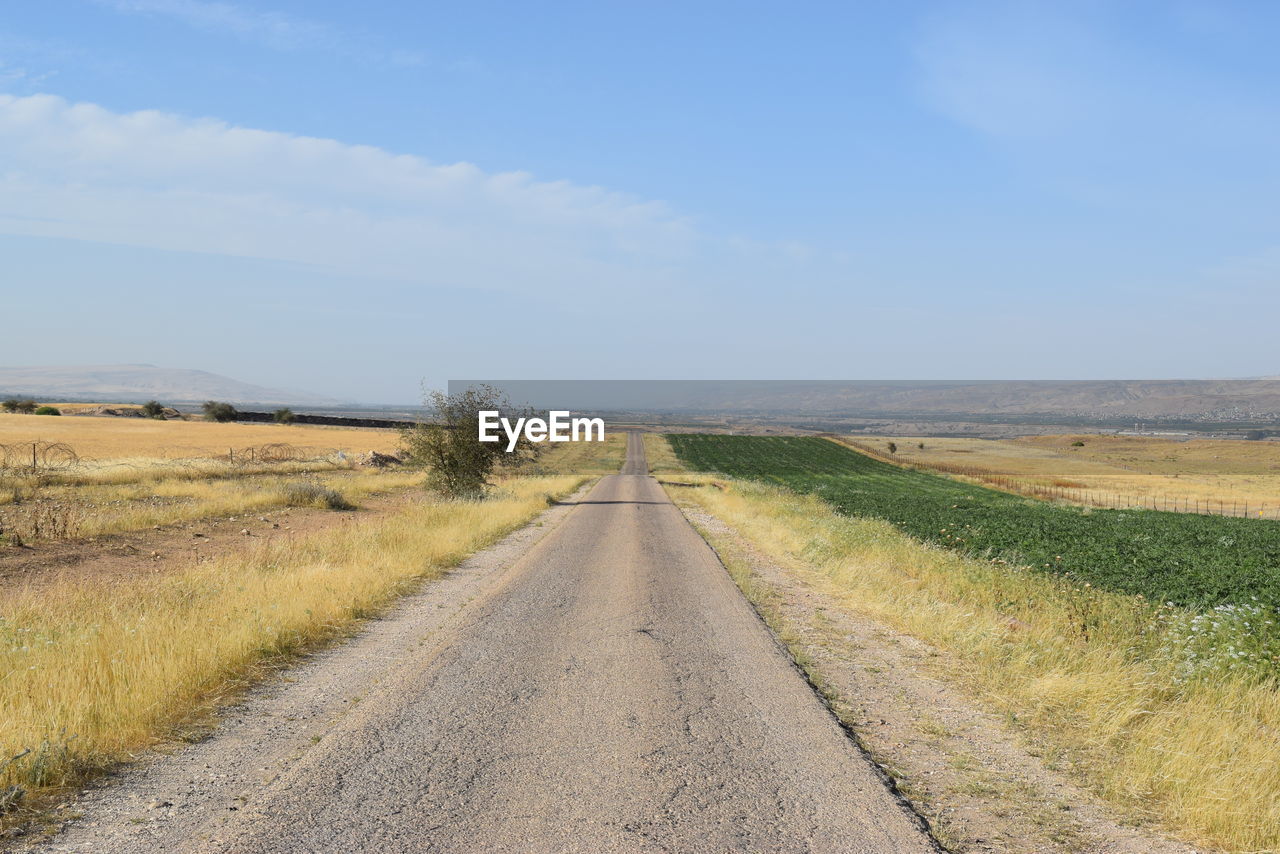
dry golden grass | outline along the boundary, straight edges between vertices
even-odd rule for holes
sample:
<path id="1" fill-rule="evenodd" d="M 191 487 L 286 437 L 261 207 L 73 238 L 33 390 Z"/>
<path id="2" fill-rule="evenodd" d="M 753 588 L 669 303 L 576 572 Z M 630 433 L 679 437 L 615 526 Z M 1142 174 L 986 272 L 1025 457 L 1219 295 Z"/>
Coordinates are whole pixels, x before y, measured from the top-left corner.
<path id="1" fill-rule="evenodd" d="M 1280 696 L 1275 685 L 1217 672 L 1194 679 L 1185 678 L 1185 661 L 1166 651 L 1170 624 L 1186 625 L 1190 616 L 1136 599 L 1073 587 L 1062 579 L 998 567 L 921 544 L 881 521 L 843 517 L 819 499 L 759 484 L 718 479 L 719 489 L 668 487 L 678 503 L 697 505 L 728 523 L 770 558 L 811 580 L 842 605 L 914 635 L 951 654 L 939 660 L 947 676 L 1069 758 L 1071 770 L 1107 798 L 1136 815 L 1157 819 L 1183 837 L 1239 851 L 1272 851 L 1280 847 L 1280 766 L 1276 752 L 1276 733 L 1280 731 Z M 705 475 L 687 475 L 694 483 L 710 480 Z"/>
<path id="2" fill-rule="evenodd" d="M 1159 438 L 1098 435 L 1031 436 L 1010 440 L 915 437 L 868 437 L 842 441 L 855 447 L 867 447 L 884 454 L 890 441 L 897 445 L 894 461 L 955 473 L 957 469 L 967 470 L 971 479 L 1020 491 L 1017 486 L 1067 488 L 1065 499 L 1098 506 L 1133 505 L 1239 515 L 1257 516 L 1259 509 L 1269 518 L 1280 516 L 1280 443 L 1224 440 L 1194 440 L 1183 442 Z"/>
<path id="3" fill-rule="evenodd" d="M 1054 452 L 1073 460 L 1089 460 L 1149 474 L 1235 474 L 1280 473 L 1280 442 L 1213 439 L 1197 439 L 1180 441 L 1155 437 L 1075 435 L 1024 437 L 1012 440 L 1010 444 Z M 1073 448 L 1072 443 L 1078 441 L 1084 442 L 1083 446 Z"/>
<path id="4" fill-rule="evenodd" d="M 617 431 L 606 431 L 605 442 L 576 442 L 548 444 L 545 450 L 527 472 L 531 474 L 617 474 L 626 459 L 626 433 Z"/>
<path id="5" fill-rule="evenodd" d="M 300 481 L 335 491 L 357 506 L 363 497 L 424 485 L 424 472 L 411 469 L 363 469 L 348 463 L 339 466 L 330 461 L 294 462 L 251 465 L 231 464 L 223 460 L 168 461 L 144 460 L 116 460 L 109 463 L 77 467 L 36 477 L 18 474 L 0 479 L 0 528 L 28 542 L 42 539 L 96 536 L 195 521 L 204 518 L 262 512 L 291 504 L 291 488 Z M 624 433 L 611 433 L 603 443 L 567 443 L 550 445 L 533 466 L 509 474 L 537 475 L 617 473 L 625 458 L 626 440 Z"/>
<path id="6" fill-rule="evenodd" d="M 651 473 L 656 474 L 675 473 L 685 471 L 685 467 L 680 462 L 672 450 L 670 444 L 662 434 L 652 433 L 645 433 L 641 436 L 644 442 L 647 461 Z"/>
<path id="7" fill-rule="evenodd" d="M 125 417 L 59 417 L 0 414 L 0 445 L 41 441 L 67 443 L 82 457 L 97 461 L 128 459 L 165 460 L 225 456 L 230 448 L 238 450 L 274 443 L 285 443 L 326 451 L 341 450 L 348 454 L 362 453 L 372 450 L 390 454 L 399 445 L 399 436 L 396 431 L 383 429 L 296 425 L 223 423 L 199 421 L 170 421 Z"/>
<path id="8" fill-rule="evenodd" d="M 282 472 L 231 479 L 169 479 L 117 484 L 19 486 L 0 491 L 0 526 L 27 542 L 121 533 L 215 517 L 261 512 L 293 504 L 295 499 L 290 490 L 295 484 L 304 483 L 335 491 L 354 505 L 370 495 L 395 491 L 423 484 L 424 473 L 413 470 L 329 470 L 321 472 Z"/>
<path id="9" fill-rule="evenodd" d="M 68 786 L 171 733 L 263 664 L 337 635 L 422 580 L 437 577 L 468 554 L 497 540 L 585 481 L 583 475 L 507 479 L 493 499 L 477 502 L 424 500 L 391 517 L 352 524 L 294 540 L 264 544 L 250 554 L 197 564 L 170 574 L 113 580 L 109 596 L 84 581 L 42 586 L 38 592 L 0 590 L 0 750 L 5 757 L 32 750 L 0 773 L 0 786 L 16 785 L 36 794 Z"/>

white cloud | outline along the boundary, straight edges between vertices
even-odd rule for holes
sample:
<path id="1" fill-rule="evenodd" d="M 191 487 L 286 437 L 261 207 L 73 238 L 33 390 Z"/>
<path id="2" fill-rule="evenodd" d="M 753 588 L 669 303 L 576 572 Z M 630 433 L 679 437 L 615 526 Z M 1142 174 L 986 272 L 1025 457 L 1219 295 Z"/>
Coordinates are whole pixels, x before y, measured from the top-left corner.
<path id="1" fill-rule="evenodd" d="M 150 111 L 123 114 L 46 95 L 26 97 L 0 96 L 0 232 L 279 260 L 335 271 L 432 284 L 569 295 L 595 286 L 659 281 L 698 252 L 700 239 L 690 223 L 659 203 L 639 200 L 597 187 L 537 180 L 525 173 L 488 173 L 469 163 L 441 164 L 372 147 L 231 126 L 221 122 Z"/>

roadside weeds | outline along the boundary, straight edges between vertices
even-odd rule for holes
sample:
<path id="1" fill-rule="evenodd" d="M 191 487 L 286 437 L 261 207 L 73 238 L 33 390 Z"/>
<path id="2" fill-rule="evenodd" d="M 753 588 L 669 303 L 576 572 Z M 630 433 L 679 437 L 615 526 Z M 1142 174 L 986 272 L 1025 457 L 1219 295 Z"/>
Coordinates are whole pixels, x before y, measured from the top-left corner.
<path id="1" fill-rule="evenodd" d="M 250 683 L 307 650 L 343 635 L 424 580 L 438 577 L 467 555 L 499 539 L 590 478 L 565 474 L 558 477 L 514 478 L 503 482 L 497 495 L 483 502 L 422 500 L 389 517 L 287 540 L 256 544 L 247 554 L 216 558 L 167 573 L 113 580 L 108 597 L 92 584 L 70 582 L 0 592 L 0 670 L 9 674 L 0 686 L 0 744 L 6 757 L 21 756 L 2 770 L 0 785 L 13 803 L 7 821 L 38 819 L 55 797 L 162 739 L 200 737 L 213 712 Z"/>
<path id="2" fill-rule="evenodd" d="M 1064 700 L 1049 693 L 1045 708 L 1027 708 L 1028 701 L 1062 687 L 1062 676 L 1041 672 L 1041 683 L 1018 668 L 1036 664 L 1012 655 L 1012 673 L 984 657 L 984 649 L 948 648 L 945 632 L 940 646 L 929 646 L 920 627 L 940 605 L 922 606 L 918 587 L 901 578 L 893 584 L 906 588 L 901 602 L 876 600 L 875 581 L 851 582 L 847 554 L 837 575 L 831 569 L 833 542 L 816 543 L 795 529 L 808 519 L 813 525 L 862 523 L 831 514 L 816 500 L 798 499 L 783 491 L 718 479 L 715 490 L 667 485 L 671 495 L 720 554 L 736 580 L 844 722 L 852 727 L 872 754 L 931 822 L 939 838 L 953 851 L 1188 852 L 1191 848 L 1128 825 L 1153 819 L 1153 805 L 1100 784 L 1097 762 L 1116 749 L 1079 721 L 1062 720 Z M 1263 818 L 1226 825 L 1259 838 L 1268 832 Z M 1083 780 L 1121 805 L 1121 816 L 1080 785 Z M 896 607 L 919 608 L 921 624 L 895 619 Z M 981 608 L 968 612 L 971 632 L 986 634 Z M 1164 727 L 1181 713 L 1176 703 L 1164 712 Z M 782 524 L 794 538 L 782 544 L 777 526 Z M 885 569 L 867 565 L 862 572 L 878 577 Z M 787 512 L 771 516 L 779 502 L 787 502 Z M 1093 739 L 1084 750 L 1075 739 L 1082 735 Z M 707 477 L 687 476 L 681 479 L 710 483 Z M 918 551 L 927 549 L 895 533 Z M 1265 792 L 1257 792 L 1253 803 L 1265 802 Z M 1113 761 L 1134 763 L 1133 757 L 1118 756 Z"/>

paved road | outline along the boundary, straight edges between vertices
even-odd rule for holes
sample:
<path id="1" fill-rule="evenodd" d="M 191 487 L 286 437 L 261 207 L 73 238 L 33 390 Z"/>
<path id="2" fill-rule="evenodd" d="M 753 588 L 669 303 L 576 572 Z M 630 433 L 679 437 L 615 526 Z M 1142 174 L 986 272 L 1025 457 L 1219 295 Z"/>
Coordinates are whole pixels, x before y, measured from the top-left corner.
<path id="1" fill-rule="evenodd" d="M 632 434 L 623 473 L 604 478 L 552 532 L 533 546 L 502 588 L 472 606 L 470 617 L 396 687 L 354 714 L 261 796 L 186 850 L 228 852 L 650 852 L 926 852 L 936 850 L 807 686 L 726 575 L 715 556 L 647 473 L 641 441 Z"/>

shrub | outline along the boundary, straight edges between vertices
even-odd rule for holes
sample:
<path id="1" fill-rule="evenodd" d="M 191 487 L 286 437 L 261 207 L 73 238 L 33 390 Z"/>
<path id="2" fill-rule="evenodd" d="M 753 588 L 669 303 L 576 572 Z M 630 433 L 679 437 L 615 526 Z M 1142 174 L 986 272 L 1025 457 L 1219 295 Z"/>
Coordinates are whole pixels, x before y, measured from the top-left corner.
<path id="1" fill-rule="evenodd" d="M 896 454 L 898 447 L 895 442 L 891 441 L 887 443 L 887 448 L 890 454 Z"/>
<path id="2" fill-rule="evenodd" d="M 38 407 L 34 410 L 34 414 L 39 415 L 46 415 L 59 416 L 62 414 L 58 408 L 47 405 Z"/>
<path id="3" fill-rule="evenodd" d="M 17 398 L 10 398 L 0 402 L 0 406 L 6 413 L 17 413 L 20 402 Z"/>
<path id="4" fill-rule="evenodd" d="M 512 453 L 506 453 L 506 442 L 479 442 L 479 412 L 494 409 L 509 417 L 513 414 L 504 395 L 492 386 L 479 385 L 454 394 L 431 392 L 428 401 L 435 410 L 434 421 L 415 425 L 402 433 L 404 456 L 410 464 L 429 468 L 429 485 L 448 497 L 478 498 L 483 495 L 490 475 L 499 462 L 513 467 L 535 456 L 538 448 L 522 436 Z"/>
<path id="5" fill-rule="evenodd" d="M 142 405 L 141 412 L 145 417 L 164 420 L 164 408 L 157 400 L 151 400 Z"/>
<path id="6" fill-rule="evenodd" d="M 274 421 L 279 424 L 293 424 L 296 420 L 296 416 L 292 410 L 288 408 L 282 408 L 275 411 L 273 415 Z"/>
<path id="7" fill-rule="evenodd" d="M 11 398 L 3 401 L 2 407 L 7 412 L 14 413 L 29 414 L 34 413 L 38 406 L 35 400 L 27 399 Z"/>
<path id="8" fill-rule="evenodd" d="M 1071 442 L 1071 447 L 1084 447 L 1086 442 L 1079 440 Z"/>
<path id="9" fill-rule="evenodd" d="M 343 495 L 337 491 L 314 483 L 300 482 L 287 484 L 284 488 L 285 501 L 289 506 L 298 507 L 312 507 L 320 509 L 343 510 L 352 510 L 356 507 L 345 499 Z"/>
<path id="10" fill-rule="evenodd" d="M 228 422 L 235 421 L 239 415 L 235 407 L 228 403 L 215 401 L 207 401 L 202 406 L 203 415 L 206 420 L 218 422 Z"/>

